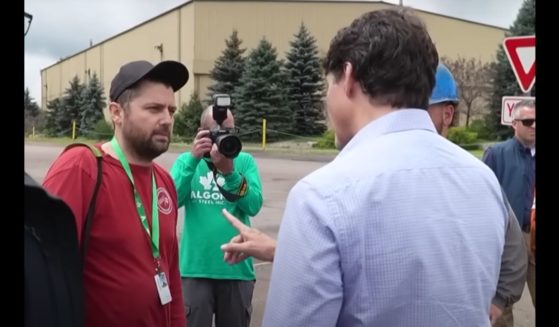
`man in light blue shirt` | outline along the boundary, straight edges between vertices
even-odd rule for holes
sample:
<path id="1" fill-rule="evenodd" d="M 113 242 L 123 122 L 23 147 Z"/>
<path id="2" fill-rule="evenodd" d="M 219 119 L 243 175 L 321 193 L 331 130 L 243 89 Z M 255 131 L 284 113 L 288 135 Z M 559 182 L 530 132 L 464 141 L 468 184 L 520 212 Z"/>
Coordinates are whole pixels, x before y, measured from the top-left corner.
<path id="1" fill-rule="evenodd" d="M 527 259 L 527 250 L 525 246 L 520 227 L 510 205 L 508 204 L 509 216 L 506 227 L 505 244 L 501 259 L 501 268 L 496 293 L 491 305 L 490 316 L 491 321 L 495 322 L 502 314 L 503 308 L 519 300 L 522 294 L 526 277 Z M 245 225 L 239 220 L 227 212 L 223 212 L 225 216 L 239 232 L 230 242 L 222 246 L 226 261 L 235 264 L 245 259 L 247 255 L 266 261 L 273 261 L 276 244 L 275 240 L 258 230 Z M 459 100 L 457 85 L 451 72 L 440 62 L 437 68 L 435 86 L 429 101 L 428 111 L 438 133 L 446 137 L 453 118 L 454 112 Z"/>
<path id="2" fill-rule="evenodd" d="M 437 52 L 422 23 L 415 17 L 392 10 L 381 10 L 365 14 L 340 31 L 332 42 L 324 64 L 328 82 L 327 104 L 330 120 L 336 133 L 336 144 L 342 150 L 334 161 L 304 178 L 291 190 L 279 233 L 263 326 L 489 326 L 488 310 L 496 288 L 504 242 L 507 211 L 497 179 L 483 163 L 460 148 L 438 135 L 426 110 L 438 61 Z"/>
<path id="3" fill-rule="evenodd" d="M 245 256 L 226 251 L 237 241 L 259 240 L 260 249 L 252 249 L 246 241 L 244 248 L 274 263 L 263 326 L 489 326 L 489 307 L 496 288 L 508 219 L 507 207 L 496 177 L 476 158 L 438 135 L 426 110 L 438 60 L 436 51 L 422 23 L 412 16 L 391 11 L 378 11 L 363 15 L 346 28 L 341 30 L 333 41 L 324 64 L 328 82 L 327 106 L 331 122 L 336 132 L 336 145 L 343 149 L 334 161 L 303 179 L 291 190 L 278 238 L 277 250 L 273 254 L 273 240 L 245 226 L 236 226 L 241 233 L 225 247 L 226 260 L 233 263 Z M 232 216 L 225 214 L 234 225 L 238 225 Z"/>

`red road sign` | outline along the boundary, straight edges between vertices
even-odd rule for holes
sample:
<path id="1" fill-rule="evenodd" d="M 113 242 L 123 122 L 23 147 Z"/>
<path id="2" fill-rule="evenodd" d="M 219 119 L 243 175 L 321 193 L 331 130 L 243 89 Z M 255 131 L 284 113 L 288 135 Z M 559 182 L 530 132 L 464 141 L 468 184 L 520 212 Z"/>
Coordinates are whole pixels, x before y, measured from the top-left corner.
<path id="1" fill-rule="evenodd" d="M 503 42 L 503 46 L 521 89 L 525 93 L 529 93 L 535 82 L 535 45 L 536 47 L 535 35 L 530 36 L 519 36 L 506 38 Z"/>

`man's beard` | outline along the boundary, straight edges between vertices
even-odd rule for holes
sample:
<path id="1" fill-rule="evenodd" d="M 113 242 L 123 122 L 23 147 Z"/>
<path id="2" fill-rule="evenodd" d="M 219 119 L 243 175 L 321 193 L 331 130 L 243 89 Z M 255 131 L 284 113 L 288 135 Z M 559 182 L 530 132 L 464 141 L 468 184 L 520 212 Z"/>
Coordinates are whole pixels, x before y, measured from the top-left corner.
<path id="1" fill-rule="evenodd" d="M 130 124 L 128 120 L 128 124 L 124 124 L 123 129 L 123 135 L 130 149 L 129 150 L 134 152 L 138 157 L 144 160 L 150 161 L 156 158 L 168 150 L 171 138 L 171 133 L 170 128 L 162 127 L 152 132 L 147 136 L 142 131 L 142 130 Z M 167 142 L 160 141 L 156 141 L 155 138 L 158 135 L 163 135 L 167 137 Z"/>

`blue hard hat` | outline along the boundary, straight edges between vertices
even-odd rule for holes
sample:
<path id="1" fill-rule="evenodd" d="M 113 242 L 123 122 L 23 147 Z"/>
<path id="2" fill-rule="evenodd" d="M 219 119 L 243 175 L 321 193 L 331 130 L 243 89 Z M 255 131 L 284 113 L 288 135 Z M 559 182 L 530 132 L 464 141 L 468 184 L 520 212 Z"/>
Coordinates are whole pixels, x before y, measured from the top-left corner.
<path id="1" fill-rule="evenodd" d="M 452 74 L 445 65 L 440 63 L 437 68 L 436 73 L 435 86 L 432 92 L 431 96 L 429 100 L 429 105 L 445 102 L 452 102 L 459 103 L 459 94 L 457 85 L 455 80 Z"/>

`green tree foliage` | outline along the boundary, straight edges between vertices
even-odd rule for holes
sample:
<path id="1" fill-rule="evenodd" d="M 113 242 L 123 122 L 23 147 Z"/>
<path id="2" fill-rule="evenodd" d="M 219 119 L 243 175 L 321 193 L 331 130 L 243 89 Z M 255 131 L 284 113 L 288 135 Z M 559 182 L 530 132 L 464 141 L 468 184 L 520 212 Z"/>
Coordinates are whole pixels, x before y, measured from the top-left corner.
<path id="1" fill-rule="evenodd" d="M 89 132 L 87 136 L 92 139 L 95 139 L 101 141 L 109 141 L 112 137 L 114 134 L 114 132 L 112 124 L 108 122 L 104 119 L 99 119 L 93 127 L 93 132 L 90 133 Z"/>
<path id="2" fill-rule="evenodd" d="M 30 92 L 28 88 L 25 88 L 24 93 L 24 108 L 25 116 L 34 117 L 36 117 L 39 113 L 39 107 L 35 100 L 30 96 Z"/>
<path id="3" fill-rule="evenodd" d="M 324 84 L 319 61 L 318 52 L 315 39 L 302 22 L 294 40 L 290 42 L 291 48 L 287 55 L 286 70 L 288 75 L 287 84 L 288 90 L 289 104 L 294 116 L 294 125 L 293 130 L 296 135 L 310 135 L 312 136 L 321 135 L 326 129 L 325 119 L 323 111 L 323 106 Z"/>
<path id="4" fill-rule="evenodd" d="M 52 100 L 47 103 L 46 120 L 46 131 L 49 136 L 71 136 L 73 123 L 75 120 L 77 135 L 85 135 L 86 137 L 99 138 L 98 131 L 99 126 L 98 122 L 104 119 L 103 110 L 106 105 L 106 101 L 103 88 L 95 72 L 87 85 L 80 82 L 79 78 L 76 76 L 70 81 L 69 86 L 65 91 L 63 96 Z"/>
<path id="5" fill-rule="evenodd" d="M 327 149 L 335 149 L 335 132 L 332 130 L 326 130 L 323 134 L 318 140 L 316 144 L 313 145 L 314 148 Z"/>
<path id="6" fill-rule="evenodd" d="M 216 60 L 213 68 L 210 73 L 210 77 L 214 80 L 215 84 L 211 85 L 208 89 L 209 91 L 208 96 L 210 100 L 214 94 L 227 94 L 231 95 L 238 84 L 243 71 L 245 59 L 243 58 L 243 54 L 247 49 L 241 48 L 242 40 L 238 38 L 238 31 L 234 29 L 229 39 L 225 41 L 226 47 L 223 51 L 221 56 Z M 232 99 L 232 103 L 234 103 L 236 99 Z"/>
<path id="7" fill-rule="evenodd" d="M 41 113 L 38 105 L 35 101 L 30 95 L 29 89 L 25 87 L 24 94 L 24 123 L 25 133 L 28 134 L 32 133 L 34 126 L 36 130 L 42 129 L 42 125 L 44 125 Z"/>
<path id="8" fill-rule="evenodd" d="M 493 68 L 494 80 L 491 101 L 490 113 L 486 117 L 487 125 L 491 132 L 492 138 L 502 139 L 512 136 L 512 131 L 509 127 L 501 125 L 501 115 L 502 97 L 506 96 L 523 95 L 519 87 L 515 76 L 502 45 L 499 45 L 497 52 L 497 61 Z M 535 35 L 535 0 L 525 0 L 517 15 L 516 19 L 506 36 L 524 36 Z M 536 89 L 535 84 L 531 91 L 531 96 L 535 96 Z"/>
<path id="9" fill-rule="evenodd" d="M 178 112 L 175 117 L 174 126 L 174 134 L 179 136 L 182 140 L 189 141 L 193 140 L 195 136 L 200 125 L 200 119 L 204 108 L 200 100 L 198 93 L 194 91 L 188 104 L 183 104 Z"/>
<path id="10" fill-rule="evenodd" d="M 273 140 L 283 137 L 285 133 L 290 132 L 293 124 L 292 112 L 289 107 L 286 85 L 286 75 L 282 68 L 282 62 L 277 60 L 277 51 L 267 40 L 262 39 L 254 50 L 249 54 L 239 85 L 235 88 L 234 95 L 236 102 L 234 109 L 236 124 L 239 128 L 243 139 L 256 140 L 260 139 L 261 135 L 260 131 L 263 117 L 267 120 L 268 134 L 268 139 Z M 259 131 L 253 133 L 247 134 L 253 131 Z"/>
<path id="11" fill-rule="evenodd" d="M 70 82 L 70 86 L 66 89 L 62 99 L 56 106 L 52 107 L 53 113 L 52 111 L 55 128 L 54 130 L 57 134 L 71 136 L 72 125 L 74 120 L 76 123 L 76 129 L 79 130 L 81 121 L 81 117 L 80 112 L 83 105 L 83 100 L 82 96 L 86 86 L 80 82 L 79 78 L 76 75 Z"/>
<path id="12" fill-rule="evenodd" d="M 63 129 L 67 130 L 69 128 L 65 125 L 62 129 L 58 123 L 58 117 L 62 111 L 63 102 L 61 98 L 55 98 L 47 103 L 46 123 L 45 124 L 46 134 L 49 136 L 62 136 L 62 135 Z M 66 135 L 68 135 L 67 131 L 66 131 Z"/>
<path id="13" fill-rule="evenodd" d="M 80 120 L 80 128 L 83 133 L 88 133 L 95 130 L 96 125 L 99 120 L 104 119 L 103 110 L 106 105 L 103 88 L 96 74 L 94 73 L 87 86 L 83 91 L 81 98 L 81 106 L 79 114 Z"/>

